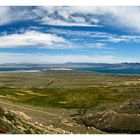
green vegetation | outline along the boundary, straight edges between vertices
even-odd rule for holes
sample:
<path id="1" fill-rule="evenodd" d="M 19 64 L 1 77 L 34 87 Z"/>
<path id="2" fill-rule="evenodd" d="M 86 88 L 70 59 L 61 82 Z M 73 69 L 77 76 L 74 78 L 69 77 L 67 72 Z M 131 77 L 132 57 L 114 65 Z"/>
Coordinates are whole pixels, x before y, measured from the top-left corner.
<path id="1" fill-rule="evenodd" d="M 37 106 L 45 107 L 47 106 L 52 107 L 75 108 L 81 108 L 96 109 L 100 107 L 106 108 L 109 105 L 114 105 L 130 99 L 139 98 L 140 89 L 138 81 L 140 76 L 118 75 L 109 75 L 97 74 L 90 72 L 85 73 L 79 72 L 67 72 L 49 71 L 51 72 L 43 73 L 8 73 L 8 75 L 1 74 L 2 79 L 0 81 L 1 84 L 0 91 L 1 98 L 7 99 L 9 100 L 32 105 Z M 9 80 L 7 85 L 7 79 Z M 30 83 L 32 79 L 32 83 Z M 130 84 L 126 83 L 130 82 Z"/>
<path id="2" fill-rule="evenodd" d="M 122 104 L 123 103 L 132 99 L 140 99 L 140 75 L 121 75 L 97 74 L 93 72 L 87 72 L 65 71 L 49 71 L 45 73 L 0 73 L 0 101 L 8 101 L 19 104 L 28 105 L 34 107 L 39 107 L 43 109 L 51 108 L 51 112 L 59 113 L 59 115 L 63 113 L 67 116 L 84 109 L 88 112 L 92 111 L 103 111 L 107 109 L 111 109 Z M 51 124 L 59 126 L 64 127 L 59 121 L 51 121 Z M 90 132 L 80 127 L 78 133 Z M 72 127 L 71 129 L 77 133 L 77 128 Z"/>

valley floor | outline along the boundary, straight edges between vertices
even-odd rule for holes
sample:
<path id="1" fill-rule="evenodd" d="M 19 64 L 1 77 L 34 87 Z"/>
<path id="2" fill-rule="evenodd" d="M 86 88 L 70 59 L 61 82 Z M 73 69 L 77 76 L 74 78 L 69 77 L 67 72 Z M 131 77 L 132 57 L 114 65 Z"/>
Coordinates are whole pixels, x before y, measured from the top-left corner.
<path id="1" fill-rule="evenodd" d="M 126 128 L 121 128 L 123 124 L 123 120 L 127 118 L 123 116 L 128 116 L 129 121 L 125 123 L 131 123 L 135 122 L 129 114 L 131 115 L 139 121 L 140 105 L 140 75 L 119 75 L 103 74 L 99 74 L 92 72 L 61 71 L 52 71 L 54 70 L 42 73 L 26 73 L 22 72 L 18 73 L 0 73 L 0 106 L 12 110 L 19 111 L 23 112 L 32 118 L 34 122 L 38 122 L 43 124 L 45 126 L 51 126 L 63 129 L 71 133 L 82 134 L 90 133 L 91 134 L 114 133 L 139 133 L 140 125 L 136 126 L 132 125 L 134 131 L 131 130 L 125 131 Z M 111 127 L 105 125 L 106 118 L 104 118 L 104 113 L 106 113 L 109 119 L 113 121 L 110 124 Z M 100 122 L 95 124 L 93 120 Z M 120 130 L 117 129 L 116 126 L 120 126 Z M 89 117 L 91 113 L 94 117 Z M 121 113 L 122 117 L 117 115 Z M 110 128 L 115 131 L 109 131 Z M 101 121 L 99 120 L 104 120 L 104 122 Z M 105 126 L 105 128 L 102 127 Z"/>

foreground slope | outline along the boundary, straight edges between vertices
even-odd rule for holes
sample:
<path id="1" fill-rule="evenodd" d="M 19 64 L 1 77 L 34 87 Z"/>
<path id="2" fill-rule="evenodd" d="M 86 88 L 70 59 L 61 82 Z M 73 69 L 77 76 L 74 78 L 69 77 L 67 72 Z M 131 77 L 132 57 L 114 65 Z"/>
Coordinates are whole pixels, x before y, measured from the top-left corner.
<path id="1" fill-rule="evenodd" d="M 68 134 L 71 132 L 65 131 L 59 128 L 55 128 L 52 126 L 44 126 L 41 124 L 37 122 L 33 122 L 31 118 L 22 112 L 10 110 L 8 110 L 5 108 L 0 108 L 0 133 L 4 133 L 21 134 Z"/>
<path id="2" fill-rule="evenodd" d="M 107 110 L 98 112 L 94 112 L 86 115 L 81 116 L 81 118 L 76 119 L 79 123 L 83 124 L 87 127 L 94 127 L 102 131 L 110 133 L 131 133 L 136 134 L 136 133 L 140 134 L 140 100 L 132 100 L 130 101 L 125 103 L 120 106 L 115 108 L 112 110 Z"/>

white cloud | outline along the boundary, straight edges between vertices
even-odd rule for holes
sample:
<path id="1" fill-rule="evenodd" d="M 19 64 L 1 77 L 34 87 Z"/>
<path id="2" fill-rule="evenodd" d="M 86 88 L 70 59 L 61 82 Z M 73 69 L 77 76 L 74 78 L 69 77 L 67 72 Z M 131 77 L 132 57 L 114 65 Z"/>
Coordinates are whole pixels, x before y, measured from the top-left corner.
<path id="1" fill-rule="evenodd" d="M 88 37 L 86 36 L 91 37 L 96 37 L 103 38 L 109 36 L 110 34 L 105 32 L 93 31 L 86 31 L 76 30 L 72 30 L 58 29 L 52 28 L 54 29 L 48 30 L 50 33 L 54 33 L 66 35 L 74 36 L 83 37 Z"/>
<path id="2" fill-rule="evenodd" d="M 16 34 L 4 35 L 0 36 L 0 48 L 7 48 L 20 47 L 27 46 L 27 47 L 32 46 L 43 47 L 50 48 L 54 49 L 52 48 L 61 48 L 59 49 L 66 47 L 70 47 L 70 42 L 61 37 L 59 37 L 55 35 L 51 34 L 47 34 L 35 31 L 27 31 L 24 33 L 20 34 Z"/>
<path id="3" fill-rule="evenodd" d="M 21 21 L 32 19 L 36 18 L 35 17 L 35 16 L 31 9 L 32 8 L 26 7 L 14 7 L 10 6 L 12 7 L 5 6 L 7 7 L 1 6 L 0 9 L 0 25 L 3 25 L 8 24 L 12 22 L 20 21 L 23 20 Z"/>
<path id="4" fill-rule="evenodd" d="M 107 7 L 102 10 L 110 15 L 107 16 L 112 16 L 111 17 L 109 23 L 117 27 L 124 27 L 128 28 L 133 29 L 136 31 L 140 32 L 140 7 L 133 6 L 131 7 L 125 6 L 127 7 Z M 105 17 L 107 18 L 109 17 Z M 116 22 L 113 22 L 114 21 Z"/>
<path id="5" fill-rule="evenodd" d="M 51 33 L 53 33 L 61 35 L 69 36 L 73 36 L 73 40 L 72 38 L 73 41 L 77 40 L 76 41 L 80 39 L 81 41 L 83 37 L 84 40 L 84 37 L 92 38 L 92 39 L 96 38 L 98 42 L 99 40 L 100 44 L 102 42 L 111 42 L 115 43 L 122 42 L 140 42 L 140 35 L 126 35 L 128 34 L 119 35 L 114 33 L 110 33 L 95 31 L 76 31 L 72 30 L 56 29 L 52 29 L 48 31 Z"/>
<path id="6" fill-rule="evenodd" d="M 117 27 L 123 27 L 133 29 L 136 31 L 140 32 L 140 7 L 132 6 L 130 8 L 130 6 L 110 7 L 104 7 L 98 6 L 100 7 L 93 7 L 79 8 L 81 12 L 90 13 L 94 15 L 98 15 L 96 16 L 97 18 L 100 14 L 102 17 L 103 18 L 99 20 L 102 20 L 102 24 L 109 25 L 113 25 Z"/>
<path id="7" fill-rule="evenodd" d="M 140 31 L 140 7 L 132 6 L 134 7 L 127 7 L 129 6 L 123 7 L 100 7 L 102 6 L 96 7 L 91 6 L 87 7 L 86 6 L 82 7 L 78 7 L 76 6 L 68 7 L 57 7 L 53 6 L 55 7 L 38 7 L 33 11 L 35 12 L 37 16 L 42 17 L 42 22 L 46 24 L 56 25 L 75 26 L 85 26 L 112 25 L 115 27 L 123 27 L 133 29 L 136 31 Z"/>
<path id="8" fill-rule="evenodd" d="M 82 46 L 80 42 L 80 44 L 74 43 L 73 41 L 69 41 L 64 38 L 60 36 L 58 36 L 52 33 L 53 34 L 49 34 L 35 31 L 31 30 L 26 30 L 28 31 L 22 30 L 25 31 L 19 34 L 17 32 L 16 34 L 12 34 L 6 35 L 8 34 L 2 34 L 0 37 L 0 48 L 9 48 L 26 47 L 31 47 L 29 46 L 36 47 L 41 48 L 41 47 L 49 49 L 86 49 L 93 48 L 100 49 L 105 48 L 105 43 L 96 42 L 90 43 L 86 42 L 84 43 L 83 41 Z M 79 43 L 81 39 L 79 37 L 78 39 Z"/>
<path id="9" fill-rule="evenodd" d="M 110 42 L 118 43 L 118 42 L 140 42 L 140 36 L 139 35 L 113 35 L 111 36 L 111 35 L 106 36 L 106 40 L 104 40 L 104 41 L 110 41 Z M 102 41 L 103 41 L 103 40 Z"/>
<path id="10" fill-rule="evenodd" d="M 99 20 L 93 16 L 91 15 L 95 12 L 98 13 L 97 7 L 75 7 L 77 6 L 71 7 L 60 7 L 52 6 L 54 7 L 49 6 L 47 7 L 8 7 L 1 7 L 0 14 L 0 25 L 3 25 L 8 24 L 12 22 L 24 20 L 33 19 L 37 19 L 42 21 L 43 23 L 53 25 L 57 25 L 74 26 L 94 26 L 98 24 Z M 87 14 L 90 14 L 91 18 L 90 16 L 87 20 Z"/>
<path id="11" fill-rule="evenodd" d="M 97 26 L 99 20 L 92 15 L 92 13 L 93 9 L 97 9 L 94 7 L 76 7 L 61 7 L 56 6 L 52 7 L 37 7 L 35 10 L 34 8 L 34 12 L 37 16 L 42 17 L 41 21 L 45 24 L 53 25 L 66 26 Z M 87 14 L 90 14 L 90 16 L 88 15 Z M 87 12 L 88 10 L 88 13 Z"/>
<path id="12" fill-rule="evenodd" d="M 101 49 L 105 48 L 106 44 L 104 43 L 98 43 L 100 42 L 93 44 L 95 43 L 89 43 L 85 46 L 87 46 L 87 48 L 92 48 Z"/>
<path id="13" fill-rule="evenodd" d="M 58 63 L 75 62 L 81 62 L 98 63 L 113 63 L 130 62 L 140 62 L 140 58 L 131 58 L 119 57 L 108 55 L 97 55 L 93 56 L 83 55 L 57 55 L 41 54 L 24 54 L 16 53 L 18 54 L 10 53 L 0 53 L 0 57 L 1 63 Z"/>
<path id="14" fill-rule="evenodd" d="M 81 6 L 77 7 L 78 6 L 64 7 L 60 7 L 62 6 L 57 7 L 53 6 L 54 7 L 49 6 L 47 7 L 0 7 L 1 8 L 0 13 L 0 25 L 3 25 L 8 24 L 12 22 L 19 21 L 28 20 L 28 19 L 41 21 L 42 23 L 51 25 L 55 25 L 76 26 L 102 26 L 106 25 L 110 26 L 111 25 L 115 27 L 125 28 L 132 29 L 132 31 L 135 31 L 140 32 L 140 7 L 133 6 L 131 7 L 126 6 L 124 7 L 104 7 L 98 6 L 100 7 L 88 6 L 90 7 L 85 6 Z"/>
<path id="15" fill-rule="evenodd" d="M 5 24 L 11 21 L 10 14 L 9 16 L 10 8 L 8 7 L 0 7 L 0 22 L 1 20 L 0 25 L 1 25 Z"/>

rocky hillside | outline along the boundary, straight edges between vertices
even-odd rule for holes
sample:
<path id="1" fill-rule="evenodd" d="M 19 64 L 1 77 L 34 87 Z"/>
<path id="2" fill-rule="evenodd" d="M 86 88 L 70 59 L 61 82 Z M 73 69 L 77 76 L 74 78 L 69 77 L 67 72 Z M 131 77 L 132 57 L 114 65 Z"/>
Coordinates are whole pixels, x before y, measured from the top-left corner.
<path id="1" fill-rule="evenodd" d="M 78 123 L 84 125 L 87 129 L 92 128 L 94 132 L 98 130 L 98 131 L 108 133 L 131 133 L 136 134 L 136 133 L 140 134 L 140 100 L 136 99 L 138 100 L 132 100 L 128 101 L 117 107 L 113 109 L 103 111 L 99 112 L 95 112 L 95 111 L 89 114 L 84 114 L 86 113 L 76 115 L 76 116 L 72 118 Z M 5 108 L 0 108 L 0 133 L 25 134 L 70 134 L 71 132 L 66 131 L 62 129 L 53 127 L 52 125 L 47 126 L 43 126 L 43 125 L 37 122 L 34 122 L 31 117 L 28 116 L 22 112 L 10 110 L 8 110 Z"/>
<path id="2" fill-rule="evenodd" d="M 10 134 L 8 133 L 17 134 L 69 134 L 70 132 L 63 130 L 59 128 L 55 128 L 52 126 L 44 126 L 41 124 L 37 122 L 33 122 L 31 118 L 22 112 L 14 111 L 10 110 L 10 111 L 5 108 L 0 108 L 0 133 L 6 133 Z"/>
<path id="3" fill-rule="evenodd" d="M 96 112 L 82 116 L 81 117 L 81 118 L 76 119 L 78 123 L 84 124 L 87 127 L 95 127 L 95 128 L 105 132 L 112 133 L 138 133 L 139 135 L 140 131 L 140 100 L 132 100 L 134 101 L 130 101 L 123 104 L 117 108 L 116 108 L 113 110 L 108 110 L 100 112 Z"/>
<path id="4" fill-rule="evenodd" d="M 140 114 L 140 99 L 134 99 L 136 100 L 131 100 L 127 102 L 126 102 L 118 107 L 116 109 L 117 112 L 122 113 L 135 114 Z"/>

